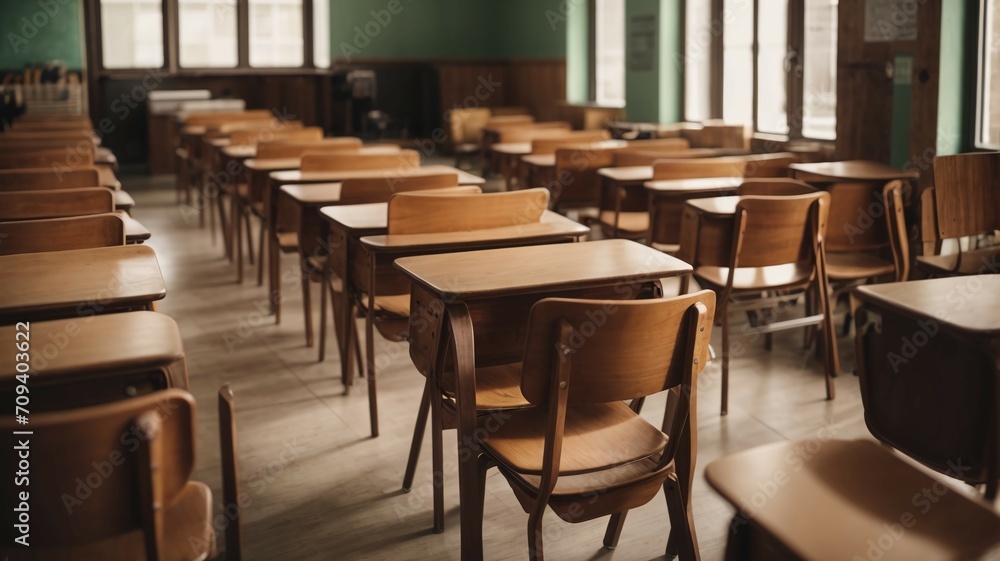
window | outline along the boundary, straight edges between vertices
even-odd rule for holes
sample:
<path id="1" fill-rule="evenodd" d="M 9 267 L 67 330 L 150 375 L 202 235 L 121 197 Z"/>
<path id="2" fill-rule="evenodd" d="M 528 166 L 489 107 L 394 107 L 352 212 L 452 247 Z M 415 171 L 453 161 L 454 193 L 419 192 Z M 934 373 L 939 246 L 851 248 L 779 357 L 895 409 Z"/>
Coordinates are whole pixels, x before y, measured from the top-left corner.
<path id="1" fill-rule="evenodd" d="M 103 64 L 105 68 L 158 68 L 164 66 L 163 39 L 162 4 L 160 0 L 100 0 L 101 18 Z"/>
<path id="2" fill-rule="evenodd" d="M 625 0 L 596 0 L 595 9 L 595 101 L 600 105 L 620 106 L 625 104 Z"/>
<path id="3" fill-rule="evenodd" d="M 96 7 L 103 55 L 99 65 L 104 69 L 133 69 L 156 68 L 178 69 L 241 68 L 274 68 L 329 67 L 331 62 L 329 30 L 330 0 L 99 0 Z"/>
<path id="4" fill-rule="evenodd" d="M 178 0 L 179 20 L 179 65 L 185 68 L 203 68 L 234 67 L 238 64 L 237 41 L 237 0 Z"/>
<path id="5" fill-rule="evenodd" d="M 1000 31 L 1000 0 L 983 0 L 981 8 L 980 48 L 978 90 L 978 103 L 976 131 L 976 146 L 983 148 L 1000 149 L 1000 40 L 997 35 Z"/>
<path id="6" fill-rule="evenodd" d="M 730 124 L 751 124 L 757 132 L 786 135 L 790 138 L 834 139 L 836 132 L 836 77 L 838 0 L 725 0 L 719 2 L 688 0 L 685 5 L 684 116 L 689 122 L 720 118 Z"/>

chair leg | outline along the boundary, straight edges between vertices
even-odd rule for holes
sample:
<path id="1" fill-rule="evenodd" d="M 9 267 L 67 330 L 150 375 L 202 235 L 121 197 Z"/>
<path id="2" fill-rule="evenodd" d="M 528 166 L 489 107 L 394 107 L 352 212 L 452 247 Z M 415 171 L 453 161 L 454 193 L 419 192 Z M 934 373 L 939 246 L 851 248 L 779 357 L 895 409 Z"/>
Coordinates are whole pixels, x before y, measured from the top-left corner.
<path id="1" fill-rule="evenodd" d="M 281 318 L 281 302 L 282 292 L 280 277 L 281 272 L 280 270 L 281 252 L 277 242 L 273 235 L 268 235 L 269 257 L 268 267 L 269 277 L 269 287 L 270 299 L 275 319 L 275 324 L 280 324 Z"/>
<path id="2" fill-rule="evenodd" d="M 321 304 L 321 309 L 319 327 L 319 340 L 318 344 L 319 348 L 318 357 L 318 362 L 323 362 L 325 358 L 327 319 L 327 305 L 329 286 L 329 278 L 330 276 L 329 269 L 324 266 L 320 288 Z"/>
<path id="3" fill-rule="evenodd" d="M 432 390 L 428 380 L 425 384 L 425 386 L 420 403 L 409 455 L 406 467 L 402 489 L 407 492 L 411 490 L 418 462 L 428 415 L 430 408 L 430 402 Z"/>
<path id="4" fill-rule="evenodd" d="M 225 254 L 228 260 L 232 261 L 232 252 L 231 235 L 224 203 L 221 190 L 216 192 L 215 203 L 218 213 L 220 228 Z"/>
<path id="5" fill-rule="evenodd" d="M 544 561 L 543 544 L 543 534 L 542 521 L 545 503 L 542 503 L 542 508 L 535 511 L 529 514 L 529 519 L 527 528 L 529 548 L 529 561 Z"/>
<path id="6" fill-rule="evenodd" d="M 374 319 L 372 316 L 374 308 L 374 297 L 370 295 L 368 311 L 366 315 L 366 355 L 367 373 L 368 377 L 367 382 L 371 432 L 373 438 L 379 435 L 378 423 L 377 400 L 376 373 L 374 341 Z"/>
<path id="7" fill-rule="evenodd" d="M 311 284 L 309 272 L 303 270 L 301 279 L 302 291 L 303 313 L 304 317 L 305 329 L 306 346 L 311 348 L 314 344 L 314 339 L 311 302 Z"/>
<path id="8" fill-rule="evenodd" d="M 727 415 L 728 411 L 729 364 L 731 351 L 730 347 L 727 304 L 724 300 L 719 307 L 719 312 L 721 320 L 722 334 L 722 365 L 721 388 L 721 415 Z"/>
<path id="9" fill-rule="evenodd" d="M 354 354 L 359 377 L 364 378 L 365 374 L 364 369 L 364 362 L 362 356 L 360 345 L 360 342 L 357 336 L 357 328 L 352 331 L 355 335 L 353 340 Z M 349 321 L 354 321 L 353 315 L 349 317 Z"/>
<path id="10" fill-rule="evenodd" d="M 827 295 L 825 283 L 818 283 L 819 301 L 824 318 L 822 327 L 824 348 L 824 361 L 826 380 L 826 389 L 827 399 L 831 400 L 835 398 L 835 387 L 833 379 L 837 376 L 839 367 L 837 356 L 837 347 L 836 334 L 829 300 Z"/>
<path id="11" fill-rule="evenodd" d="M 244 224 L 246 230 L 247 256 L 249 264 L 253 265 L 255 261 L 252 240 L 252 231 L 250 215 L 241 205 L 240 210 L 243 215 Z"/>
<path id="12" fill-rule="evenodd" d="M 258 238 L 258 252 L 257 275 L 257 286 L 263 286 L 263 275 L 265 264 L 265 258 L 266 234 L 267 226 L 265 221 L 262 218 Z"/>
<path id="13" fill-rule="evenodd" d="M 846 337 L 850 335 L 852 315 L 849 310 L 845 315 L 844 324 L 842 332 L 842 336 Z"/>
<path id="14" fill-rule="evenodd" d="M 667 558 L 672 558 L 679 554 L 681 561 L 700 561 L 700 555 L 698 550 L 691 501 L 685 501 L 680 485 L 675 476 L 670 476 L 664 484 L 664 489 L 671 525 L 671 529 L 666 552 Z"/>
<path id="15" fill-rule="evenodd" d="M 443 416 L 441 399 L 435 395 L 429 396 L 431 418 L 432 442 L 432 469 L 434 522 L 433 526 L 435 533 L 443 533 L 445 528 L 444 495 L 443 450 Z M 436 382 L 429 378 L 428 383 L 431 387 L 431 392 L 436 391 Z"/>
<path id="16" fill-rule="evenodd" d="M 209 197 L 207 188 L 203 187 L 204 198 L 207 202 L 207 208 L 203 209 L 203 213 L 207 213 L 208 217 L 208 226 L 210 233 L 211 244 L 215 246 L 216 242 L 215 219 L 216 208 L 219 202 L 217 196 Z"/>
<path id="17" fill-rule="evenodd" d="M 626 516 L 628 511 L 622 511 L 611 516 L 604 539 L 604 546 L 608 549 L 614 549 L 617 547 L 621 533 L 623 529 Z"/>
<path id="18" fill-rule="evenodd" d="M 479 477 L 477 482 L 479 486 L 478 506 L 477 513 L 479 518 L 478 525 L 482 529 L 484 519 L 485 499 L 486 483 L 488 470 L 496 464 L 487 456 L 481 453 L 478 460 L 478 473 Z"/>
<path id="19" fill-rule="evenodd" d="M 237 283 L 241 285 L 243 277 L 243 248 L 242 239 L 244 222 L 238 201 L 238 197 L 233 196 L 231 203 L 231 228 L 233 252 L 232 258 L 236 259 L 237 271 Z M 249 230 L 247 236 L 249 242 Z"/>

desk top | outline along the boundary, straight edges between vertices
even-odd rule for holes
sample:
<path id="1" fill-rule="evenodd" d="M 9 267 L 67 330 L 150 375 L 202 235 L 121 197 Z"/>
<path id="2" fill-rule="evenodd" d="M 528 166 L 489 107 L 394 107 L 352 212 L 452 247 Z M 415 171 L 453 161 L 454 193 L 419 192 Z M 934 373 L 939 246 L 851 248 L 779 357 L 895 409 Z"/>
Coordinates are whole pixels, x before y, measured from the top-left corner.
<path id="1" fill-rule="evenodd" d="M 540 167 L 555 167 L 556 163 L 556 158 L 555 154 L 530 154 L 522 156 L 521 160 L 526 164 Z"/>
<path id="2" fill-rule="evenodd" d="M 933 318 L 942 324 L 961 332 L 980 337 L 1000 337 L 1000 275 L 977 275 L 881 284 L 856 288 L 853 294 L 861 301 L 886 307 L 915 318 Z"/>
<path id="3" fill-rule="evenodd" d="M 647 281 L 690 273 L 691 266 L 678 259 L 636 242 L 615 239 L 590 242 L 520 247 L 447 254 L 408 257 L 396 260 L 395 264 L 416 282 L 443 297 L 462 299 L 532 293 Z"/>
<path id="4" fill-rule="evenodd" d="M 221 150 L 226 157 L 240 159 L 255 158 L 257 153 L 257 149 L 256 145 L 247 144 L 235 145 L 227 144 L 222 147 Z"/>
<path id="5" fill-rule="evenodd" d="M 31 314 L 64 312 L 69 315 L 87 315 L 103 309 L 141 305 L 165 297 L 166 289 L 153 248 L 141 244 L 113 247 L 4 256 L 0 257 L 0 286 L 5 287 L 0 293 L 0 315 L 10 321 L 20 321 L 19 314 L 27 318 Z"/>
<path id="6" fill-rule="evenodd" d="M 296 169 L 288 169 L 284 171 L 276 171 L 270 174 L 270 178 L 274 181 L 281 184 L 294 183 L 330 183 L 352 178 L 360 179 L 406 177 L 451 174 L 458 175 L 459 185 L 485 185 L 485 179 L 454 167 L 441 165 L 430 165 L 413 168 L 400 168 L 376 170 L 358 170 L 338 171 L 306 172 Z M 247 160 L 248 167 L 253 160 Z"/>
<path id="7" fill-rule="evenodd" d="M 602 168 L 598 170 L 598 174 L 614 181 L 625 182 L 633 182 L 650 181 L 653 177 L 653 166 L 623 166 L 621 167 L 612 167 Z"/>
<path id="8" fill-rule="evenodd" d="M 883 554 L 882 561 L 907 561 L 915 559 L 977 559 L 1000 541 L 1000 517 L 981 501 L 971 499 L 960 492 L 945 493 L 925 512 L 914 507 L 914 493 L 937 486 L 937 480 L 897 457 L 885 447 L 873 441 L 831 441 L 781 442 L 737 453 L 712 462 L 706 467 L 705 476 L 711 486 L 730 503 L 742 508 L 749 504 L 757 505 L 755 496 L 762 493 L 761 481 L 776 486 L 777 491 L 751 513 L 752 523 L 776 538 L 800 558 L 849 559 L 863 557 L 875 539 L 890 526 L 913 521 Z M 788 459 L 802 454 L 807 445 L 809 454 L 804 462 L 797 464 Z"/>
<path id="9" fill-rule="evenodd" d="M 385 230 L 387 226 L 388 203 L 372 203 L 368 204 L 333 206 L 324 207 L 320 210 L 321 216 L 328 221 L 339 225 L 349 232 L 377 230 Z"/>
<path id="10" fill-rule="evenodd" d="M 154 312 L 139 311 L 127 313 L 111 314 L 31 322 L 32 340 L 49 341 L 49 333 L 55 338 L 61 333 L 71 337 L 71 343 L 51 357 L 45 357 L 45 369 L 32 373 L 43 377 L 64 374 L 76 375 L 94 372 L 119 371 L 166 366 L 183 359 L 185 355 L 178 327 L 171 317 Z M 16 376 L 14 353 L 3 353 L 0 357 L 0 380 Z M 0 337 L 14 342 L 15 326 L 0 326 Z M 44 345 L 31 345 L 32 359 L 40 360 Z"/>
<path id="11" fill-rule="evenodd" d="M 231 139 L 228 137 L 224 137 L 220 138 L 215 138 L 207 140 L 207 142 L 210 146 L 218 148 L 229 146 L 231 143 Z"/>
<path id="12" fill-rule="evenodd" d="M 126 243 L 135 243 L 147 240 L 151 237 L 151 233 L 146 227 L 126 213 L 122 211 L 117 212 L 124 222 L 126 239 Z"/>
<path id="13" fill-rule="evenodd" d="M 342 182 L 331 182 L 329 183 L 297 184 L 286 184 L 281 186 L 280 190 L 301 205 L 312 206 L 321 206 L 339 202 L 341 190 Z"/>
<path id="14" fill-rule="evenodd" d="M 723 196 L 721 197 L 714 197 L 693 199 L 687 200 L 685 204 L 694 207 L 701 214 L 721 217 L 730 216 L 736 212 L 736 208 L 741 198 L 740 196 Z"/>
<path id="15" fill-rule="evenodd" d="M 121 183 L 110 166 L 95 166 L 98 171 L 99 176 L 99 180 L 102 186 L 108 187 L 117 190 L 121 189 Z"/>
<path id="16" fill-rule="evenodd" d="M 920 176 L 918 171 L 904 171 L 881 163 L 862 160 L 850 160 L 846 161 L 813 163 L 794 163 L 789 166 L 791 170 L 795 171 L 797 178 L 800 174 L 809 175 L 804 179 L 824 180 L 881 180 L 887 181 L 897 179 L 916 179 Z"/>
<path id="17" fill-rule="evenodd" d="M 507 143 L 497 143 L 492 145 L 490 149 L 494 152 L 511 155 L 527 155 L 531 153 L 532 147 L 532 142 L 509 142 Z"/>
<path id="18" fill-rule="evenodd" d="M 589 228 L 554 212 L 546 210 L 542 215 L 539 222 L 478 230 L 441 233 L 396 235 L 375 235 L 362 238 L 361 244 L 373 251 L 393 251 L 446 246 L 462 246 L 472 244 L 487 244 L 491 242 L 503 243 L 512 240 L 528 242 L 564 239 L 569 237 L 578 238 L 590 232 Z"/>
<path id="19" fill-rule="evenodd" d="M 126 191 L 116 190 L 118 191 L 113 191 L 114 207 L 119 210 L 128 210 L 135 206 L 135 201 Z"/>
<path id="20" fill-rule="evenodd" d="M 260 172 L 272 172 L 276 171 L 298 169 L 301 165 L 301 158 L 281 158 L 265 159 L 249 158 L 244 161 L 244 166 L 251 171 Z"/>
<path id="21" fill-rule="evenodd" d="M 705 178 L 670 180 L 661 180 L 645 182 L 644 186 L 649 190 L 667 194 L 672 193 L 677 193 L 711 191 L 719 191 L 723 192 L 737 189 L 745 181 L 741 178 L 735 177 L 715 177 L 713 178 Z"/>

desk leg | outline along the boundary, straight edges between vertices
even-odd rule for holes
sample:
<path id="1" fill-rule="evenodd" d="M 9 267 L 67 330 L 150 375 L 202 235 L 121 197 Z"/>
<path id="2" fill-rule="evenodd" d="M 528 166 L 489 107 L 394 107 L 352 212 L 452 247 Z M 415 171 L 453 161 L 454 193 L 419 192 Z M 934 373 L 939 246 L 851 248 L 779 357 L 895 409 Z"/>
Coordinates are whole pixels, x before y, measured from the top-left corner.
<path id="1" fill-rule="evenodd" d="M 479 471 L 478 466 L 479 446 L 475 440 L 476 420 L 475 358 L 472 320 L 467 307 L 462 303 L 449 305 L 447 310 L 449 326 L 453 343 L 458 424 L 458 451 L 461 525 L 461 560 L 466 561 L 481 561 L 483 557 L 482 538 L 482 528 L 477 515 L 481 511 L 479 489 Z"/>
<path id="2" fill-rule="evenodd" d="M 371 435 L 374 439 L 379 435 L 378 422 L 375 357 L 374 340 L 374 308 L 375 304 L 374 283 L 374 259 L 371 260 L 373 264 L 370 273 L 370 280 L 365 321 L 366 333 L 366 347 L 367 381 L 371 431 Z"/>

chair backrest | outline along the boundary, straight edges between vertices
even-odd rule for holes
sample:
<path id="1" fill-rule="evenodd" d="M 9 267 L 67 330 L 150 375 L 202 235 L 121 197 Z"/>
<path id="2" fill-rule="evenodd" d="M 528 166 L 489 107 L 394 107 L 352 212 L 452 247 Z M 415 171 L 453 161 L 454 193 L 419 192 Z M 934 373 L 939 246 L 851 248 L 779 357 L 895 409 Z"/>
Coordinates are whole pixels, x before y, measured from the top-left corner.
<path id="1" fill-rule="evenodd" d="M 152 519 L 144 522 L 145 512 L 152 511 L 154 500 L 162 506 L 171 505 L 190 480 L 195 458 L 195 403 L 193 397 L 183 390 L 172 389 L 102 405 L 33 415 L 31 419 L 32 438 L 31 459 L 34 465 L 46 467 L 31 472 L 31 542 L 60 551 L 142 530 L 148 540 L 155 531 Z M 22 437 L 12 433 L 20 428 L 10 415 L 0 421 L 2 447 L 12 451 Z M 7 505 L 19 505 L 18 490 L 11 476 L 0 483 L 0 500 Z M 5 543 L 13 543 L 16 512 L 4 508 L 0 533 Z M 131 558 L 145 558 L 142 551 L 135 551 Z"/>
<path id="2" fill-rule="evenodd" d="M 616 151 L 614 167 L 639 166 L 652 166 L 656 161 L 664 159 L 692 159 L 715 158 L 735 156 L 744 154 L 744 151 L 736 149 L 698 148 L 679 150 L 654 146 L 634 148 L 630 147 Z"/>
<path id="3" fill-rule="evenodd" d="M 247 111 L 224 112 L 213 112 L 193 113 L 185 115 L 182 119 L 185 126 L 211 126 L 240 121 L 265 120 L 269 119 L 273 117 L 272 113 L 268 110 L 245 110 Z"/>
<path id="4" fill-rule="evenodd" d="M 513 127 L 529 125 L 534 122 L 534 117 L 527 114 L 517 114 L 515 115 L 493 115 L 489 120 L 484 128 L 498 129 L 508 127 Z"/>
<path id="5" fill-rule="evenodd" d="M 742 177 L 746 166 L 746 161 L 739 157 L 722 157 L 720 158 L 688 159 L 665 159 L 657 160 L 653 165 L 653 180 L 661 180 L 686 179 L 716 177 Z"/>
<path id="6" fill-rule="evenodd" d="M 553 122 L 537 122 L 525 124 L 524 126 L 513 126 L 500 129 L 499 139 L 499 143 L 529 142 L 537 138 L 560 136 L 572 130 L 571 126 L 568 122 L 557 121 Z"/>
<path id="7" fill-rule="evenodd" d="M 613 166 L 616 153 L 611 150 L 584 148 L 560 148 L 555 151 L 556 163 L 554 176 L 555 182 L 549 187 L 554 206 L 569 205 L 598 206 L 601 195 L 601 184 L 598 172 L 601 168 Z"/>
<path id="8" fill-rule="evenodd" d="M 341 183 L 340 204 L 360 204 L 380 202 L 388 202 L 393 195 L 404 192 L 451 188 L 459 186 L 457 173 L 434 175 L 411 175 L 407 176 L 354 179 L 347 179 Z M 481 193 L 481 189 L 477 187 L 473 191 Z"/>
<path id="9" fill-rule="evenodd" d="M 744 177 L 765 178 L 772 178 L 789 177 L 790 173 L 789 166 L 797 161 L 797 156 L 791 153 L 783 152 L 782 153 L 756 154 L 746 156 L 746 165 L 744 171 Z"/>
<path id="10" fill-rule="evenodd" d="M 483 130 L 491 117 L 491 112 L 489 108 L 456 108 L 448 112 L 450 136 L 452 144 L 469 143 L 478 143 L 481 139 Z"/>
<path id="11" fill-rule="evenodd" d="M 991 232 L 1000 228 L 1000 191 L 997 187 L 997 179 L 1000 175 L 1000 152 L 988 152 L 935 157 L 934 162 L 935 193 L 938 234 L 939 239 L 955 238 Z"/>
<path id="12" fill-rule="evenodd" d="M 811 194 L 794 196 L 768 197 L 755 196 L 742 198 L 737 205 L 731 268 L 744 267 L 762 267 L 798 263 L 815 264 L 817 246 L 823 239 L 826 231 L 827 215 L 830 203 L 830 195 L 824 191 Z"/>
<path id="13" fill-rule="evenodd" d="M 884 227 L 884 215 L 885 209 L 882 199 L 882 185 L 875 182 L 843 182 L 828 183 L 824 189 L 831 197 L 829 216 L 829 227 L 826 242 L 827 251 L 850 251 L 873 250 L 885 248 L 889 245 L 888 229 Z"/>
<path id="14" fill-rule="evenodd" d="M 79 216 L 106 213 L 111 213 L 114 209 L 114 196 L 111 190 L 102 187 L 92 188 L 21 191 L 0 192 L 0 221 L 25 220 Z"/>
<path id="15" fill-rule="evenodd" d="M 681 138 L 661 138 L 659 139 L 649 139 L 629 141 L 627 150 L 642 151 L 646 150 L 667 151 L 665 152 L 688 150 L 691 148 L 690 143 L 687 139 Z"/>
<path id="16" fill-rule="evenodd" d="M 903 181 L 895 180 L 885 185 L 883 189 L 883 198 L 885 206 L 890 245 L 896 274 L 895 281 L 900 282 L 908 280 L 910 263 L 909 244 L 909 236 L 905 223 L 903 197 Z"/>
<path id="17" fill-rule="evenodd" d="M 508 226 L 524 225 L 539 222 L 548 206 L 549 194 L 544 187 L 517 191 L 485 194 L 473 196 L 458 194 L 401 193 L 390 198 L 388 209 L 388 234 L 400 234 L 442 233 L 479 230 Z"/>
<path id="18" fill-rule="evenodd" d="M 420 153 L 414 150 L 404 149 L 394 153 L 378 153 L 372 154 L 332 152 L 328 154 L 318 154 L 311 151 L 303 154 L 301 164 L 301 172 L 307 172 L 392 169 L 416 168 L 420 166 Z"/>
<path id="19" fill-rule="evenodd" d="M 530 116 L 530 112 L 527 107 L 519 106 L 499 106 L 490 108 L 490 111 L 493 117 L 499 117 L 501 118 L 506 116 L 515 117 L 526 117 Z"/>
<path id="20" fill-rule="evenodd" d="M 263 141 L 259 143 L 256 156 L 257 159 L 270 159 L 299 158 L 307 152 L 322 153 L 357 152 L 362 146 L 360 139 L 349 137 L 339 137 L 337 138 L 322 138 L 318 140 L 298 140 L 300 139 Z"/>
<path id="21" fill-rule="evenodd" d="M 320 127 L 303 127 L 305 128 L 272 130 L 271 129 L 255 130 L 249 130 L 245 129 L 233 131 L 230 137 L 230 141 L 231 145 L 258 145 L 265 142 L 284 141 L 319 141 L 323 139 L 323 129 Z"/>
<path id="22" fill-rule="evenodd" d="M 720 121 L 712 120 L 703 123 L 701 128 L 684 130 L 684 133 L 694 147 L 717 148 L 749 148 L 749 127 L 742 125 L 729 125 Z"/>
<path id="23" fill-rule="evenodd" d="M 772 179 L 746 179 L 740 186 L 737 194 L 741 196 L 790 196 L 810 194 L 817 192 L 817 189 L 801 181 L 787 178 L 774 178 Z"/>
<path id="24" fill-rule="evenodd" d="M 584 131 L 572 131 L 550 136 L 545 135 L 533 138 L 531 142 L 532 146 L 531 153 L 536 155 L 549 154 L 554 154 L 557 148 L 572 144 L 588 143 L 606 140 L 610 139 L 610 134 L 604 130 L 588 130 Z"/>
<path id="25" fill-rule="evenodd" d="M 243 121 L 225 122 L 212 127 L 212 132 L 230 135 L 235 132 L 240 131 L 252 130 L 257 131 L 269 131 L 274 132 L 299 130 L 305 127 L 302 121 L 294 120 L 283 120 L 273 117 L 266 119 L 255 119 Z"/>
<path id="26" fill-rule="evenodd" d="M 534 405 L 547 406 L 550 402 L 555 366 L 566 360 L 569 364 L 568 404 L 604 403 L 648 396 L 682 384 L 686 375 L 698 374 L 706 363 L 716 294 L 706 290 L 673 298 L 625 301 L 582 300 L 559 298 L 547 298 L 535 303 L 530 312 L 523 362 L 521 389 L 525 398 Z M 614 306 L 614 313 L 608 313 L 608 305 Z M 604 323 L 596 325 L 597 317 Z"/>
<path id="27" fill-rule="evenodd" d="M 88 167 L 80 167 L 67 170 L 47 168 L 13 169 L 7 170 L 0 169 L 0 191 L 13 191 L 43 189 L 65 189 L 95 187 L 100 186 L 100 172 L 96 167 L 90 166 Z"/>
<path id="28" fill-rule="evenodd" d="M 58 149 L 37 150 L 25 153 L 0 153 L 0 169 L 35 168 L 43 168 L 66 169 L 78 167 L 88 167 L 94 165 L 94 152 L 79 153 L 62 148 Z"/>
<path id="29" fill-rule="evenodd" d="M 0 255 L 47 252 L 117 246 L 125 245 L 125 235 L 124 222 L 121 216 L 112 213 L 62 218 L 0 222 Z"/>

